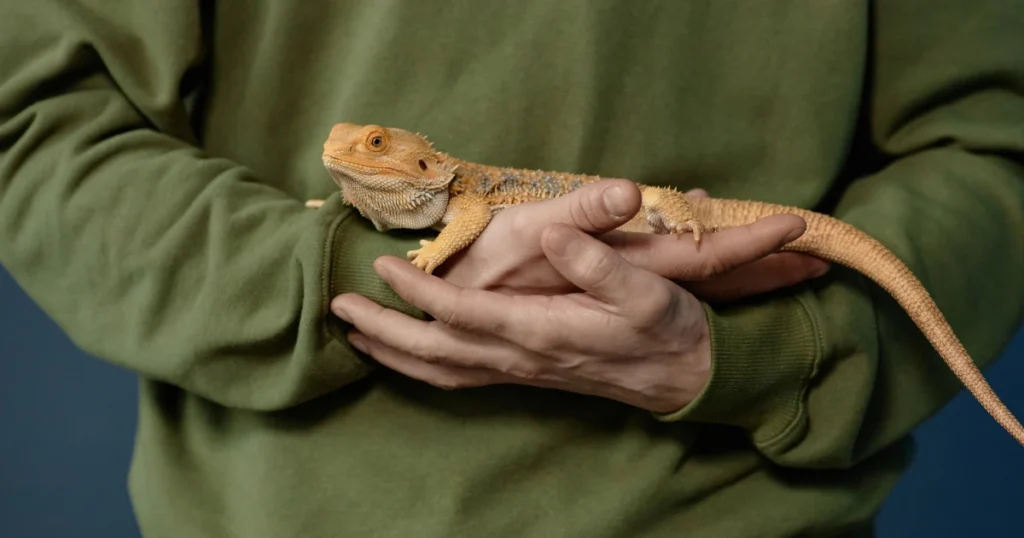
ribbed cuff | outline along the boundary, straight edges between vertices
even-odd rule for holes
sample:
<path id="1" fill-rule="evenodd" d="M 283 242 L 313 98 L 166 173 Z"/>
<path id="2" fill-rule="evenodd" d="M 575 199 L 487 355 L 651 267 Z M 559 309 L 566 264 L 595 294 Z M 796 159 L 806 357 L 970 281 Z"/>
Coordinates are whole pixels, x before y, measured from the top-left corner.
<path id="1" fill-rule="evenodd" d="M 425 313 L 402 300 L 374 271 L 373 263 L 379 256 L 390 255 L 404 258 L 407 251 L 417 248 L 419 237 L 402 237 L 400 232 L 386 233 L 377 231 L 370 222 L 363 218 L 353 209 L 342 204 L 340 193 L 328 198 L 318 210 L 335 216 L 330 225 L 325 246 L 324 264 L 326 304 L 338 295 L 345 293 L 357 293 L 386 307 L 422 319 Z M 351 326 L 328 312 L 327 321 L 328 331 L 332 337 L 347 344 L 345 336 Z"/>
<path id="2" fill-rule="evenodd" d="M 656 415 L 661 421 L 686 421 L 723 424 L 737 426 L 749 431 L 758 445 L 769 445 L 795 434 L 806 425 L 804 397 L 823 348 L 821 336 L 809 299 L 797 294 L 756 303 L 724 307 L 705 306 L 710 332 L 712 364 L 709 382 L 695 400 L 677 412 Z"/>

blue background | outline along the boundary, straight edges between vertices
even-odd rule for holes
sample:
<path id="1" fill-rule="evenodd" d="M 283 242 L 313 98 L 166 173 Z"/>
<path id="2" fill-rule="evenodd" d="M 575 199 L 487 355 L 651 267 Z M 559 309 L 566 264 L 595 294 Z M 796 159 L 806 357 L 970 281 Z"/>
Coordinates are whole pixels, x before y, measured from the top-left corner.
<path id="1" fill-rule="evenodd" d="M 136 411 L 136 388 L 133 374 L 88 356 L 75 349 L 59 329 L 25 296 L 5 271 L 0 273 L 0 538 L 129 538 L 138 536 L 126 491 L 126 476 L 132 449 Z M 963 391 L 948 407 L 918 430 L 918 452 L 916 462 L 890 499 L 880 518 L 880 538 L 930 536 L 1020 537 L 1020 526 L 1013 521 L 1024 495 L 1024 451 Z M 1024 415 L 1024 333 L 1022 329 L 1002 360 L 986 372 L 988 378 L 1012 410 Z"/>

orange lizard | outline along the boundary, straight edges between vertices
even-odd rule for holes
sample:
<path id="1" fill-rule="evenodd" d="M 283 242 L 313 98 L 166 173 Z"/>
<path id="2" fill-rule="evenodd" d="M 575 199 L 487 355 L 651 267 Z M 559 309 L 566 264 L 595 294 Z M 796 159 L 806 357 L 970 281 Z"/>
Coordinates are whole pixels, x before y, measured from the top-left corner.
<path id="1" fill-rule="evenodd" d="M 324 145 L 322 161 L 343 194 L 343 202 L 354 207 L 380 231 L 398 228 L 440 230 L 435 240 L 420 240 L 420 248 L 407 253 L 414 264 L 429 274 L 456 253 L 472 244 L 489 223 L 495 211 L 509 206 L 563 195 L 585 184 L 605 179 L 599 176 L 491 166 L 463 161 L 436 150 L 425 137 L 403 129 L 341 123 L 334 125 Z M 904 309 L 956 375 L 990 415 L 1019 442 L 1024 445 L 1024 428 L 992 389 L 921 282 L 897 256 L 878 241 L 849 224 L 829 216 L 804 209 L 753 201 L 710 198 L 691 198 L 672 189 L 638 184 L 643 199 L 639 214 L 618 229 L 637 232 L 691 234 L 699 246 L 703 234 L 730 227 L 745 225 L 772 214 L 794 214 L 806 220 L 806 233 L 781 248 L 819 257 L 858 271 L 889 292 Z M 307 207 L 318 208 L 323 200 L 308 200 Z"/>

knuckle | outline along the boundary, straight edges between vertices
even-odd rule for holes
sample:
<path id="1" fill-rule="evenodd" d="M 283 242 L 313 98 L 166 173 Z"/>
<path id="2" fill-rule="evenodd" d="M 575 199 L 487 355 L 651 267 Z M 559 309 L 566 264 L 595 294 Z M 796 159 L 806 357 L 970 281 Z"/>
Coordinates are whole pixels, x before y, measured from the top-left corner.
<path id="1" fill-rule="evenodd" d="M 406 351 L 411 355 L 422 361 L 432 364 L 440 364 L 447 361 L 447 357 L 433 341 L 425 338 L 421 338 L 410 343 Z"/>
<path id="2" fill-rule="evenodd" d="M 615 259 L 606 253 L 599 253 L 591 251 L 582 256 L 579 261 L 580 265 L 581 276 L 588 282 L 595 286 L 600 286 L 604 284 L 615 275 L 617 266 Z"/>
<path id="3" fill-rule="evenodd" d="M 437 349 L 431 346 L 422 346 L 415 350 L 415 356 L 426 363 L 433 364 L 441 364 L 447 361 L 447 357 L 443 354 L 439 353 Z"/>
<path id="4" fill-rule="evenodd" d="M 509 219 L 509 225 L 514 235 L 520 235 L 524 234 L 528 231 L 536 228 L 538 220 L 535 215 L 533 215 L 531 211 L 527 211 L 525 206 L 518 206 L 507 212 Z"/>
<path id="5" fill-rule="evenodd" d="M 466 292 L 465 288 L 458 287 L 446 302 L 444 311 L 440 321 L 445 325 L 454 329 L 461 329 L 465 327 L 467 323 L 465 316 L 460 311 L 460 306 L 464 301 Z"/>
<path id="6" fill-rule="evenodd" d="M 671 325 L 682 305 L 682 294 L 675 290 L 660 289 L 654 290 L 643 300 L 643 307 L 636 310 L 634 321 L 635 326 L 641 328 L 658 327 L 666 324 Z"/>
<path id="7" fill-rule="evenodd" d="M 603 220 L 601 208 L 602 204 L 595 201 L 594 193 L 592 190 L 585 193 L 577 193 L 579 194 L 570 205 L 570 216 L 573 223 L 579 228 L 587 230 L 599 229 Z"/>
<path id="8" fill-rule="evenodd" d="M 474 318 L 456 309 L 449 311 L 445 318 L 439 321 L 452 331 L 501 335 L 506 334 L 507 325 L 503 320 L 496 316 L 483 318 L 483 317 Z"/>
<path id="9" fill-rule="evenodd" d="M 708 249 L 705 256 L 700 258 L 699 265 L 701 276 L 708 278 L 722 274 L 728 271 L 729 265 L 717 250 L 713 249 Z"/>

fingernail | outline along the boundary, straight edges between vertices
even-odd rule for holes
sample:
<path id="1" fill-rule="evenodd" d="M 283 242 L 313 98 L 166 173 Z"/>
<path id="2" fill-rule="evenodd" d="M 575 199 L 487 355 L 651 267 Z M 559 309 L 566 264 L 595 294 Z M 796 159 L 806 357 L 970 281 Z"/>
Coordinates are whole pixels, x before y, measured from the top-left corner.
<path id="1" fill-rule="evenodd" d="M 829 272 L 830 268 L 831 268 L 831 264 L 827 263 L 820 263 L 817 268 L 812 271 L 812 277 L 816 278 L 824 275 Z"/>
<path id="2" fill-rule="evenodd" d="M 575 249 L 575 244 L 577 239 L 576 235 L 572 230 L 565 226 L 556 226 L 548 232 L 547 243 L 549 250 L 556 255 L 564 257 L 570 257 Z"/>
<path id="3" fill-rule="evenodd" d="M 351 317 L 341 304 L 341 301 L 334 301 L 331 305 L 331 310 L 336 316 L 349 323 L 353 323 Z"/>
<path id="4" fill-rule="evenodd" d="M 386 280 L 388 276 L 389 271 L 386 265 L 383 261 L 383 257 L 379 257 L 373 261 L 373 267 L 378 276 Z"/>
<path id="5" fill-rule="evenodd" d="M 616 219 L 620 219 L 625 217 L 629 211 L 625 198 L 625 194 L 622 187 L 615 185 L 604 190 L 603 199 L 606 211 Z"/>
<path id="6" fill-rule="evenodd" d="M 363 337 L 358 334 L 353 332 L 348 334 L 348 340 L 350 344 L 358 350 L 364 353 L 368 353 L 368 347 Z"/>

